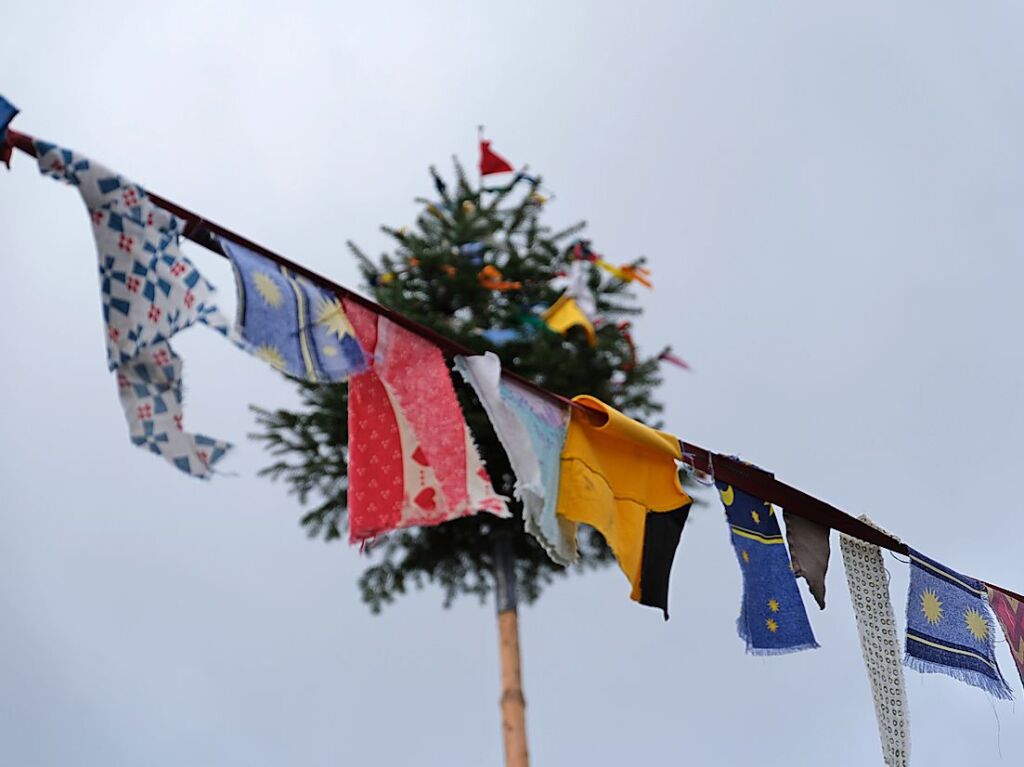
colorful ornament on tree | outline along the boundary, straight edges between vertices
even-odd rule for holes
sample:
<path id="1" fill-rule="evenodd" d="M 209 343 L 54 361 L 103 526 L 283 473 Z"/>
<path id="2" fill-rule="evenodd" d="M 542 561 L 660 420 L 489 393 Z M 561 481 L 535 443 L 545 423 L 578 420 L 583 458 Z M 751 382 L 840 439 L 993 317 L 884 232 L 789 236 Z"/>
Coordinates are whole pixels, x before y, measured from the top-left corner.
<path id="1" fill-rule="evenodd" d="M 622 281 L 627 283 L 635 281 L 650 289 L 654 288 L 649 278 L 650 274 L 650 270 L 636 264 L 622 264 L 617 266 L 600 257 L 596 257 L 592 261 L 598 266 Z"/>
<path id="2" fill-rule="evenodd" d="M 626 283 L 636 281 L 649 288 L 653 288 L 650 278 L 650 270 L 636 263 L 615 265 L 605 259 L 591 249 L 588 242 L 580 240 L 573 245 L 573 259 L 589 261 Z"/>
<path id="3" fill-rule="evenodd" d="M 630 351 L 630 359 L 622 365 L 622 370 L 626 372 L 632 371 L 636 366 L 637 357 L 635 344 L 630 333 L 631 323 L 628 321 L 621 321 L 616 325 L 627 344 Z"/>
<path id="4" fill-rule="evenodd" d="M 523 172 L 518 172 L 507 184 L 499 186 L 485 186 L 481 187 L 482 191 L 502 194 L 510 192 L 520 181 L 526 181 L 537 187 L 540 182 L 539 178 L 527 174 Z"/>
<path id="5" fill-rule="evenodd" d="M 658 359 L 662 361 L 668 362 L 679 367 L 688 370 L 692 368 L 681 358 L 667 350 L 659 355 Z"/>
<path id="6" fill-rule="evenodd" d="M 479 242 L 470 242 L 458 246 L 457 252 L 462 256 L 470 259 L 472 265 L 482 265 L 482 257 L 487 247 L 485 243 Z"/>
<path id="7" fill-rule="evenodd" d="M 582 327 L 586 334 L 589 345 L 593 347 L 597 345 L 596 331 L 593 324 L 580 308 L 575 300 L 567 294 L 563 294 L 557 301 L 542 314 L 542 318 L 549 328 L 563 335 L 572 327 Z"/>
<path id="8" fill-rule="evenodd" d="M 593 322 L 597 320 L 597 304 L 596 297 L 590 288 L 588 282 L 588 270 L 584 262 L 576 260 L 570 263 L 568 273 L 565 280 L 565 294 L 574 300 L 587 319 Z"/>
<path id="9" fill-rule="evenodd" d="M 525 341 L 529 338 L 530 334 L 527 328 L 493 328 L 479 331 L 479 335 L 495 346 L 503 346 L 509 343 Z"/>
<path id="10" fill-rule="evenodd" d="M 487 264 L 478 274 L 478 279 L 482 287 L 503 292 L 514 290 L 518 290 L 522 288 L 522 283 L 518 281 L 507 281 L 503 279 L 503 275 L 499 269 L 493 265 Z"/>

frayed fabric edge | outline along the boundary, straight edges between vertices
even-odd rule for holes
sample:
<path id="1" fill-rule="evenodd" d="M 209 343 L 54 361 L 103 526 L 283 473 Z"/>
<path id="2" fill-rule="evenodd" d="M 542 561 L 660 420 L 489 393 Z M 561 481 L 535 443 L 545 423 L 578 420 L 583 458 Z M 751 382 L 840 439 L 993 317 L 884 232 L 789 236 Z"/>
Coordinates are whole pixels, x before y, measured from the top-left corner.
<path id="1" fill-rule="evenodd" d="M 903 660 L 904 665 L 920 673 L 927 674 L 943 674 L 967 684 L 981 689 L 1000 700 L 1013 700 L 1013 693 L 1004 681 L 997 681 L 986 675 L 979 672 L 926 661 L 909 654 L 905 654 Z"/>
<path id="2" fill-rule="evenodd" d="M 817 649 L 821 646 L 817 642 L 813 642 L 795 646 L 779 648 L 760 648 L 747 645 L 746 653 L 752 656 L 775 656 L 786 655 L 813 649 Z"/>
<path id="3" fill-rule="evenodd" d="M 785 655 L 808 650 L 820 648 L 820 645 L 816 640 L 798 645 L 775 648 L 764 648 L 755 646 L 751 643 L 750 636 L 745 624 L 742 604 L 745 604 L 745 592 L 744 594 L 744 601 L 741 605 L 741 614 L 736 621 L 737 634 L 745 642 L 746 648 L 746 654 L 754 656 L 774 656 Z"/>

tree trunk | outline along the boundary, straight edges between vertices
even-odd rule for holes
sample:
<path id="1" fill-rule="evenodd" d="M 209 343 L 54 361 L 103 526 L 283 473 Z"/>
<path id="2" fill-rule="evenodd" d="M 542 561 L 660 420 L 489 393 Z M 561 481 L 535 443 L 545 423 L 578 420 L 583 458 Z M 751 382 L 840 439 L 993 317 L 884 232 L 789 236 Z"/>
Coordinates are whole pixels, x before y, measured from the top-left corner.
<path id="1" fill-rule="evenodd" d="M 495 546 L 496 607 L 497 611 L 502 692 L 500 702 L 506 767 L 528 767 L 529 763 L 525 724 L 525 700 L 522 689 L 517 607 L 517 588 L 511 540 L 507 534 L 498 534 Z"/>

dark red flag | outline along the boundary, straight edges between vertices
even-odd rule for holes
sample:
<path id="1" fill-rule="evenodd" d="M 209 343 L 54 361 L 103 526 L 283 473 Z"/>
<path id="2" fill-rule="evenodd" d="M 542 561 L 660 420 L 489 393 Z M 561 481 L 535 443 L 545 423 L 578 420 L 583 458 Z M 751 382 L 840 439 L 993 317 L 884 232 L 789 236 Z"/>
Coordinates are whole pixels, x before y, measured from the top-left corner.
<path id="1" fill-rule="evenodd" d="M 480 158 L 479 167 L 481 176 L 498 173 L 514 171 L 512 165 L 504 158 L 494 152 L 490 149 L 491 141 L 480 139 Z"/>

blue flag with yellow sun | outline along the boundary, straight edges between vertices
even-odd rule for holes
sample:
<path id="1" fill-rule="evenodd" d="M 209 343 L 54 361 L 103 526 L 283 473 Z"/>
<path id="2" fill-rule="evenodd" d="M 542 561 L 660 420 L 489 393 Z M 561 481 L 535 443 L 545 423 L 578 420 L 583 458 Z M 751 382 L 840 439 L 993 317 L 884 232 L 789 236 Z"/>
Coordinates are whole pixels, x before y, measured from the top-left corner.
<path id="1" fill-rule="evenodd" d="M 907 631 L 904 664 L 922 673 L 945 673 L 959 680 L 981 688 L 1000 699 L 1012 699 L 1012 694 L 999 670 L 994 656 L 993 623 L 989 615 L 986 589 L 981 582 L 956 572 L 910 548 L 911 576 L 907 607 Z"/>
<path id="2" fill-rule="evenodd" d="M 257 356 L 288 375 L 311 382 L 338 382 L 367 369 L 367 363 L 339 299 L 282 266 L 235 243 L 222 239 L 222 244 L 234 267 L 238 289 L 238 324 L 242 336 Z"/>
<path id="3" fill-rule="evenodd" d="M 747 652 L 756 655 L 773 655 L 794 652 L 819 647 L 814 637 L 790 563 L 790 559 L 775 512 L 771 505 L 727 484 L 715 482 L 724 506 L 733 544 L 743 577 L 743 599 L 736 629 L 747 644 Z"/>

